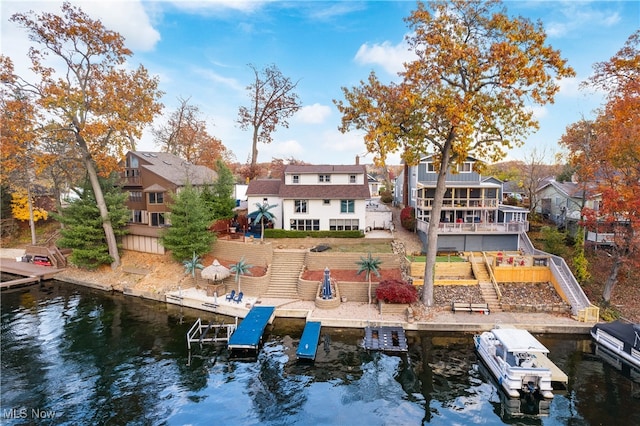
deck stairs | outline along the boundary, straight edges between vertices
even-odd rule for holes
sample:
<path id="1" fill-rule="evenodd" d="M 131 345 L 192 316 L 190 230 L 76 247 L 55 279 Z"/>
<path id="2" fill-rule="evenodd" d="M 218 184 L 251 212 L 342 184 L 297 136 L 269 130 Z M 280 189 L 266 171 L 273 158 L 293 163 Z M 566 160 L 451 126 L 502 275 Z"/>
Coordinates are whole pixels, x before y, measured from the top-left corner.
<path id="1" fill-rule="evenodd" d="M 271 268 L 271 276 L 268 290 L 262 297 L 293 299 L 298 299 L 298 294 L 297 289 L 299 276 L 304 267 L 306 251 L 302 250 L 284 250 L 274 250 Z"/>
<path id="2" fill-rule="evenodd" d="M 476 278 L 478 280 L 483 299 L 488 305 L 491 312 L 502 312 L 501 305 L 498 296 L 492 283 L 489 272 L 487 269 L 487 265 L 482 261 L 483 258 L 480 252 L 477 256 L 474 252 L 474 260 L 473 271 Z"/>

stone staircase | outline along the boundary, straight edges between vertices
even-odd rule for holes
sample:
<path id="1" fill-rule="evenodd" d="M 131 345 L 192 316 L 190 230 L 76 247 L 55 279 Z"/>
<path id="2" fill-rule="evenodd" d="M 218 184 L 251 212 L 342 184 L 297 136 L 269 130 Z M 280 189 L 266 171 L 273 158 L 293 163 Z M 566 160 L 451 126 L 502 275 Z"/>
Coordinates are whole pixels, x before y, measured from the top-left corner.
<path id="1" fill-rule="evenodd" d="M 274 250 L 271 266 L 271 274 L 269 286 L 267 292 L 263 294 L 263 297 L 270 298 L 276 298 L 297 299 L 298 295 L 297 288 L 299 276 L 304 266 L 306 253 L 306 250 Z"/>
<path id="2" fill-rule="evenodd" d="M 494 287 L 491 281 L 490 275 L 486 265 L 484 262 L 474 262 L 473 270 L 476 278 L 479 281 L 479 285 L 483 298 L 488 305 L 491 312 L 502 312 L 501 305 Z"/>

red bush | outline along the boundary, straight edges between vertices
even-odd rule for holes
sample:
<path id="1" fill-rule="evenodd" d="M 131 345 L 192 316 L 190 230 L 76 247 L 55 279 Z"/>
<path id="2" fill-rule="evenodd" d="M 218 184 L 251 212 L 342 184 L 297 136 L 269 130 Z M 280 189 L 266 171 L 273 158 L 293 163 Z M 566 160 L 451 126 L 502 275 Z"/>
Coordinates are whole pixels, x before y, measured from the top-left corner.
<path id="1" fill-rule="evenodd" d="M 415 231 L 416 224 L 415 213 L 414 209 L 411 207 L 406 207 L 401 210 L 400 215 L 400 219 L 402 227 L 410 231 Z"/>
<path id="2" fill-rule="evenodd" d="M 391 280 L 387 280 L 381 281 L 376 290 L 376 298 L 387 303 L 406 303 L 410 304 L 416 302 L 418 299 L 418 294 L 417 290 L 414 286 L 403 281 L 393 279 Z"/>

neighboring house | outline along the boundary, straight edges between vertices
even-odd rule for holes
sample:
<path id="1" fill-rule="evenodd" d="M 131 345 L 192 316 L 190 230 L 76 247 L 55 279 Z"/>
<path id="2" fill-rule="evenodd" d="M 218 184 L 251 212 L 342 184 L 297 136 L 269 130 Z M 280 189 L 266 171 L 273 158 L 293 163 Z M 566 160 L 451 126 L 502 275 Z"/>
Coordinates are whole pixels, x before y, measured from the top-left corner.
<path id="1" fill-rule="evenodd" d="M 438 250 L 474 251 L 509 250 L 519 249 L 519 234 L 528 230 L 528 210 L 518 207 L 502 205 L 503 193 L 502 182 L 494 177 L 484 177 L 474 170 L 475 158 L 467 157 L 466 161 L 457 168 L 456 173 L 448 172 L 446 180 L 447 188 L 440 217 L 438 244 Z M 425 247 L 429 221 L 432 212 L 438 173 L 430 155 L 422 158 L 418 165 L 410 167 L 408 183 L 409 205 L 415 209 L 418 231 Z M 396 179 L 395 202 L 402 203 L 404 171 Z"/>
<path id="2" fill-rule="evenodd" d="M 122 163 L 121 189 L 130 195 L 126 203 L 131 213 L 130 221 L 128 227 L 128 234 L 123 239 L 123 248 L 138 251 L 164 254 L 164 248 L 158 243 L 159 230 L 171 223 L 169 211 L 170 197 L 172 193 L 177 193 L 188 183 L 195 187 L 213 183 L 217 178 L 217 174 L 212 170 L 206 167 L 192 164 L 172 154 L 160 152 L 129 151 Z"/>
<path id="3" fill-rule="evenodd" d="M 367 176 L 371 197 L 377 197 L 381 188 L 381 184 L 379 180 L 375 177 L 369 174 L 367 174 Z"/>
<path id="4" fill-rule="evenodd" d="M 503 184 L 503 197 L 502 201 L 507 202 L 511 198 L 515 200 L 520 203 L 524 202 L 527 197 L 526 192 L 516 181 L 505 181 Z"/>
<path id="5" fill-rule="evenodd" d="M 601 194 L 596 193 L 593 189 L 593 185 L 587 183 L 567 182 L 557 182 L 552 177 L 544 180 L 536 190 L 536 196 L 539 201 L 535 211 L 540 214 L 545 218 L 552 220 L 558 227 L 563 229 L 567 227 L 570 222 L 577 222 L 581 217 L 582 208 L 588 208 L 598 211 L 601 201 Z"/>
<path id="6" fill-rule="evenodd" d="M 255 211 L 257 204 L 277 205 L 269 211 L 275 216 L 274 228 L 292 230 L 364 230 L 366 223 L 366 206 L 370 193 L 365 165 L 354 165 L 286 165 L 281 179 L 257 179 L 250 182 L 247 189 L 248 213 Z"/>

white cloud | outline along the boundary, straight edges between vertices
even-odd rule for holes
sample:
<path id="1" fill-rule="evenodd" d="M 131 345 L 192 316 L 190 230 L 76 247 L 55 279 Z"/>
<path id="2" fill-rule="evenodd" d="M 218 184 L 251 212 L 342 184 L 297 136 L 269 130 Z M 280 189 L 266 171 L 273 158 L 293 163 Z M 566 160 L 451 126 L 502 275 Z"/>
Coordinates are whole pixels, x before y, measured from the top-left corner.
<path id="1" fill-rule="evenodd" d="M 379 65 L 390 74 L 396 74 L 403 70 L 403 63 L 411 61 L 415 59 L 415 55 L 410 51 L 407 44 L 404 40 L 396 45 L 392 45 L 388 40 L 380 44 L 374 44 L 370 45 L 366 43 L 361 46 L 355 56 L 355 61 L 360 64 L 374 64 Z"/>
<path id="2" fill-rule="evenodd" d="M 246 89 L 246 85 L 242 84 L 236 79 L 231 77 L 227 77 L 212 71 L 208 69 L 200 68 L 195 68 L 194 71 L 197 74 L 212 82 L 217 84 L 221 84 L 236 91 L 245 93 Z"/>
<path id="3" fill-rule="evenodd" d="M 591 27 L 603 27 L 608 28 L 614 26 L 622 20 L 619 12 L 612 9 L 616 6 L 612 4 L 610 9 L 606 3 L 597 2 L 597 7 L 583 2 L 564 2 L 559 3 L 560 7 L 557 14 L 563 18 L 558 21 L 550 21 L 545 27 L 547 34 L 551 37 L 561 37 L 569 35 L 580 28 Z"/>
<path id="4" fill-rule="evenodd" d="M 331 114 L 331 109 L 329 106 L 318 104 L 320 103 L 315 103 L 309 106 L 304 106 L 296 113 L 295 117 L 298 121 L 302 123 L 313 124 L 320 124 L 324 122 Z"/>
<path id="5" fill-rule="evenodd" d="M 223 10 L 235 10 L 249 13 L 259 9 L 266 3 L 266 1 L 252 0 L 210 0 L 188 1 L 179 0 L 170 2 L 174 7 L 180 10 L 192 13 L 215 12 Z"/>
<path id="6" fill-rule="evenodd" d="M 286 159 L 293 158 L 300 159 L 304 150 L 302 146 L 297 140 L 289 139 L 290 140 L 279 141 L 275 141 L 269 144 L 260 144 L 258 147 L 259 154 L 258 159 L 259 162 L 269 162 L 274 158 Z"/>

